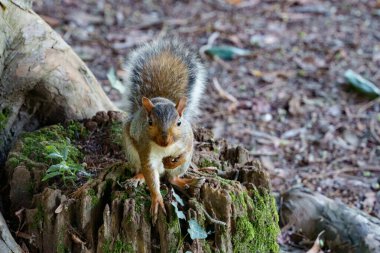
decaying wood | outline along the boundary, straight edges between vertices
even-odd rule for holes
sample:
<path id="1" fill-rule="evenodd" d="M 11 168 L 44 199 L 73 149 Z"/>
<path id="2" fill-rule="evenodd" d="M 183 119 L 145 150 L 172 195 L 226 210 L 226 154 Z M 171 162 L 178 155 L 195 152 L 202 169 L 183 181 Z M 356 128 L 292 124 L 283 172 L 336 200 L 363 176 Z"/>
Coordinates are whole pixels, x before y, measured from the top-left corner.
<path id="1" fill-rule="evenodd" d="M 380 221 L 359 210 L 351 208 L 341 202 L 335 201 L 315 192 L 302 188 L 295 188 L 288 191 L 282 195 L 282 201 L 280 209 L 280 219 L 283 224 L 293 228 L 305 236 L 313 242 L 321 231 L 325 231 L 322 237 L 324 238 L 326 246 L 334 252 L 341 253 L 375 253 L 379 252 L 380 246 Z"/>
<path id="2" fill-rule="evenodd" d="M 31 1 L 23 0 L 0 0 L 0 113 L 4 118 L 0 117 L 0 165 L 4 162 L 9 146 L 22 130 L 30 131 L 44 125 L 60 122 L 66 119 L 79 119 L 90 117 L 100 110 L 115 110 L 114 106 L 107 97 L 91 72 L 82 61 L 54 30 L 50 28 L 41 18 L 30 9 Z"/>
<path id="3" fill-rule="evenodd" d="M 195 132 L 197 142 L 193 162 L 201 167 L 206 164 L 220 167 L 207 171 L 191 169 L 187 175 L 201 179 L 199 184 L 183 191 L 179 191 L 163 181 L 161 188 L 164 198 L 167 215 L 159 211 L 157 226 L 152 225 L 150 214 L 150 195 L 145 185 L 139 186 L 128 184 L 127 165 L 119 145 L 112 143 L 119 138 L 109 135 L 118 123 L 112 121 L 111 113 L 98 113 L 90 122 L 86 121 L 83 125 L 97 125 L 86 138 L 76 144 L 84 150 L 91 150 L 91 153 L 85 153 L 84 161 L 90 163 L 89 157 L 97 157 L 92 160 L 95 176 L 79 189 L 63 187 L 59 180 L 51 180 L 51 185 L 40 181 L 42 173 L 48 168 L 48 164 L 32 162 L 18 159 L 27 147 L 23 142 L 23 137 L 19 140 L 11 151 L 6 166 L 8 176 L 13 182 L 10 186 L 12 211 L 25 208 L 23 215 L 23 228 L 17 232 L 29 236 L 32 240 L 24 241 L 32 252 L 55 252 L 62 249 L 72 252 L 168 252 L 213 252 L 218 250 L 222 252 L 278 252 L 276 238 L 279 231 L 277 221 L 277 213 L 273 199 L 270 195 L 270 185 L 268 175 L 258 162 L 252 159 L 247 150 L 240 147 L 234 148 L 230 147 L 224 142 L 213 141 L 211 133 L 201 128 Z M 194 219 L 211 235 L 204 239 L 191 240 L 187 232 L 189 219 Z M 180 195 L 186 206 L 179 207 L 186 217 L 187 221 L 179 220 L 172 204 L 175 200 L 173 191 Z M 25 182 L 25 178 L 34 181 L 32 195 L 25 195 L 25 190 L 18 185 L 30 185 L 31 182 Z M 35 152 L 31 158 L 38 156 Z M 23 169 L 28 165 L 28 170 Z"/>

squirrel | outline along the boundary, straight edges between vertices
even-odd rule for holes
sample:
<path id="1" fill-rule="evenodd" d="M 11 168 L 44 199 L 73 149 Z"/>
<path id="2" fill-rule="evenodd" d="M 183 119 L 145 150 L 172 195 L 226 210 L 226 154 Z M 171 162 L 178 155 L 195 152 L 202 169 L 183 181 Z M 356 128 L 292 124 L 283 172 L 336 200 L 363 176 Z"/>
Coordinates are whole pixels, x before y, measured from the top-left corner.
<path id="1" fill-rule="evenodd" d="M 133 168 L 135 175 L 131 180 L 137 185 L 145 181 L 150 191 L 151 197 L 151 212 L 154 224 L 157 219 L 158 207 L 162 207 L 162 211 L 166 214 L 162 196 L 160 192 L 160 177 L 165 175 L 171 184 L 183 189 L 190 185 L 195 183 L 195 179 L 180 178 L 188 169 L 191 162 L 193 150 L 193 134 L 191 123 L 198 113 L 198 106 L 205 87 L 205 70 L 196 54 L 192 52 L 180 40 L 164 38 L 155 40 L 140 47 L 132 53 L 127 63 L 126 90 L 125 94 L 126 110 L 128 117 L 124 125 L 123 134 L 124 147 L 126 156 Z"/>

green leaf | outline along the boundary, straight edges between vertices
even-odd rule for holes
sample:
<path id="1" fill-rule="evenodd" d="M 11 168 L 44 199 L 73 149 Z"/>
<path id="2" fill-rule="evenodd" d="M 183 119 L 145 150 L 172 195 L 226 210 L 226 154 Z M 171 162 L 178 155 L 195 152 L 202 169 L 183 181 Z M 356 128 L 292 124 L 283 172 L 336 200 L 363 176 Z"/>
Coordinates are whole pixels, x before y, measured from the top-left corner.
<path id="1" fill-rule="evenodd" d="M 176 193 L 172 187 L 172 193 L 177 202 L 182 206 L 184 206 L 184 203 L 181 197 L 177 194 Z"/>
<path id="2" fill-rule="evenodd" d="M 117 90 L 121 93 L 124 93 L 126 89 L 125 87 L 117 77 L 115 72 L 114 68 L 110 68 L 107 74 L 107 77 L 112 87 Z"/>
<path id="3" fill-rule="evenodd" d="M 176 213 L 178 218 L 181 219 L 187 220 L 186 219 L 186 218 L 182 210 L 181 212 L 178 208 L 178 203 L 176 201 L 172 201 L 171 204 L 174 206 L 175 210 Z"/>
<path id="4" fill-rule="evenodd" d="M 210 55 L 212 56 L 216 56 L 224 60 L 231 60 L 235 58 L 237 56 L 248 56 L 252 54 L 253 53 L 249 50 L 239 48 L 231 46 L 214 46 L 216 47 L 211 47 L 205 50 L 205 53 Z"/>
<path id="5" fill-rule="evenodd" d="M 64 159 L 64 157 L 59 153 L 51 153 L 46 156 L 49 158 L 57 158 Z"/>
<path id="6" fill-rule="evenodd" d="M 46 174 L 42 180 L 43 181 L 45 181 L 53 177 L 61 175 L 63 175 L 58 171 L 54 172 L 53 172 Z"/>
<path id="7" fill-rule="evenodd" d="M 62 153 L 63 160 L 65 160 L 66 161 L 68 157 L 69 147 L 67 146 L 66 145 Z"/>
<path id="8" fill-rule="evenodd" d="M 196 220 L 192 219 L 188 221 L 189 225 L 189 229 L 187 230 L 192 240 L 199 239 L 203 239 L 207 238 L 207 232 L 200 226 Z"/>
<path id="9" fill-rule="evenodd" d="M 46 173 L 54 172 L 55 171 L 59 171 L 61 169 L 62 165 L 58 164 L 54 165 L 51 165 L 46 171 Z"/>
<path id="10" fill-rule="evenodd" d="M 347 70 L 344 75 L 344 76 L 348 83 L 352 86 L 358 91 L 364 94 L 371 96 L 376 97 L 380 96 L 380 89 L 373 83 L 365 79 L 365 78 L 351 70 Z"/>
<path id="11" fill-rule="evenodd" d="M 45 147 L 45 149 L 47 152 L 48 153 L 60 153 L 56 147 L 52 145 L 49 145 Z"/>

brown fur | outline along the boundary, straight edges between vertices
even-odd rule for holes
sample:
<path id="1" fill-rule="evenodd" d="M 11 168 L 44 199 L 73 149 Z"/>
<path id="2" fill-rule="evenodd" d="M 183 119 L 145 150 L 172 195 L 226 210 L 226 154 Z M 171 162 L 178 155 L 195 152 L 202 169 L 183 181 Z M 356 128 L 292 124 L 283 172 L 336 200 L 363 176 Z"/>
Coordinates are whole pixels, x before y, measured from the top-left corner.
<path id="1" fill-rule="evenodd" d="M 176 105 L 176 109 L 180 117 L 183 115 L 183 112 L 185 108 L 187 99 L 184 97 L 180 98 L 180 99 Z"/>
<path id="2" fill-rule="evenodd" d="M 144 86 L 141 86 L 141 94 L 149 98 L 158 97 L 164 97 L 176 103 L 183 97 L 186 97 L 188 80 L 188 68 L 182 60 L 168 51 L 164 51 L 151 59 L 144 66 L 141 75 Z"/>
<path id="3" fill-rule="evenodd" d="M 142 104 L 149 114 L 151 112 L 154 107 L 153 103 L 148 99 L 148 98 L 144 97 L 142 99 Z"/>
<path id="4" fill-rule="evenodd" d="M 156 125 L 150 126 L 148 132 L 149 132 L 149 136 L 159 145 L 164 146 L 168 146 L 175 142 L 176 140 L 175 136 L 179 136 L 180 134 L 180 130 L 176 125 L 176 123 L 175 123 L 168 129 L 168 133 L 167 138 L 165 141 L 162 137 L 160 128 Z"/>
<path id="5" fill-rule="evenodd" d="M 170 169 L 168 170 L 174 169 L 180 166 L 184 163 L 186 162 L 185 156 L 186 155 L 182 154 L 180 156 L 173 158 L 175 157 L 165 157 L 163 160 L 163 164 L 165 169 Z"/>

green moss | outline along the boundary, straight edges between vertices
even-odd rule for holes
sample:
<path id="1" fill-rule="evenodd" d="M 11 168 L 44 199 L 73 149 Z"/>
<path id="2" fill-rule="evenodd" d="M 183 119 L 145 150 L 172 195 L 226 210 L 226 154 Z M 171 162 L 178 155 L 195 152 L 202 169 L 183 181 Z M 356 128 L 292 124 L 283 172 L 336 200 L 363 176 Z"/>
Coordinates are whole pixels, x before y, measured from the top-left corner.
<path id="1" fill-rule="evenodd" d="M 164 197 L 168 194 L 168 190 L 167 189 L 163 189 L 161 190 L 160 190 L 162 197 Z"/>
<path id="2" fill-rule="evenodd" d="M 0 111 L 0 131 L 2 131 L 5 127 L 8 121 L 9 116 L 11 112 L 8 108 L 5 108 Z"/>
<path id="3" fill-rule="evenodd" d="M 11 157 L 7 160 L 7 164 L 11 169 L 12 167 L 12 169 L 17 167 L 20 163 L 20 160 L 15 157 Z"/>
<path id="4" fill-rule="evenodd" d="M 55 252 L 60 253 L 66 253 L 67 252 L 63 243 L 59 243 L 57 246 L 57 251 Z"/>
<path id="5" fill-rule="evenodd" d="M 70 121 L 67 125 L 66 130 L 67 128 L 67 133 L 69 138 L 72 139 L 86 138 L 87 137 L 89 133 L 87 129 L 80 123 L 76 121 Z"/>
<path id="6" fill-rule="evenodd" d="M 70 164 L 79 164 L 83 156 L 81 152 L 72 144 L 68 144 L 66 139 L 71 137 L 66 130 L 62 125 L 55 125 L 49 127 L 43 128 L 37 131 L 28 133 L 24 133 L 21 137 L 24 145 L 21 152 L 23 156 L 28 158 L 37 162 L 42 162 L 50 165 L 54 164 L 53 160 L 46 157 L 48 153 L 46 150 L 46 146 L 52 146 L 56 147 L 61 152 L 67 145 L 69 149 L 67 162 Z"/>
<path id="7" fill-rule="evenodd" d="M 233 238 L 234 248 L 234 252 L 255 252 L 254 242 L 255 238 L 255 232 L 256 232 L 254 227 L 248 218 L 249 217 L 242 217 L 237 219 L 236 228 L 236 233 L 235 233 Z"/>
<path id="8" fill-rule="evenodd" d="M 58 238 L 57 246 L 56 251 L 58 253 L 65 253 L 70 251 L 65 247 L 64 238 L 65 230 L 62 228 L 61 228 L 58 233 L 59 233 Z"/>
<path id="9" fill-rule="evenodd" d="M 37 211 L 33 218 L 32 228 L 34 229 L 38 229 L 42 228 L 42 226 L 45 214 L 44 215 L 44 211 L 42 205 L 39 204 L 37 207 Z"/>
<path id="10" fill-rule="evenodd" d="M 245 192 L 237 194 L 233 199 L 234 202 L 239 204 L 241 208 L 245 211 L 243 216 L 237 218 L 235 230 L 233 237 L 234 252 L 258 252 L 260 253 L 279 252 L 279 247 L 277 243 L 277 237 L 280 231 L 278 225 L 278 219 L 276 207 L 274 199 L 269 193 L 265 191 L 261 193 L 257 190 L 252 190 L 249 195 Z"/>
<path id="11" fill-rule="evenodd" d="M 111 134 L 111 138 L 115 144 L 120 145 L 121 147 L 122 143 L 123 127 L 123 123 L 119 121 L 114 121 L 116 122 L 113 122 L 110 128 Z"/>
<path id="12" fill-rule="evenodd" d="M 170 237 L 173 236 L 177 238 L 178 243 L 174 242 L 171 240 L 170 239 L 169 248 L 169 252 L 179 252 L 179 248 L 181 247 L 183 242 L 181 244 L 181 229 L 179 219 L 176 217 L 174 217 L 172 221 L 169 223 L 167 223 L 168 229 L 167 231 Z"/>
<path id="13" fill-rule="evenodd" d="M 99 202 L 100 201 L 94 189 L 88 189 L 87 193 L 89 197 L 90 195 L 91 199 L 91 204 L 93 207 L 96 206 Z"/>
<path id="14" fill-rule="evenodd" d="M 123 242 L 119 239 L 113 243 L 109 240 L 108 240 L 103 244 L 102 249 L 104 253 L 133 253 L 134 251 L 132 245 L 133 244 Z"/>
<path id="15" fill-rule="evenodd" d="M 150 216 L 149 208 L 150 208 L 151 200 L 149 192 L 146 190 L 145 185 L 140 185 L 135 188 L 133 192 L 120 192 L 114 196 L 116 197 L 114 198 L 118 198 L 122 200 L 126 200 L 131 198 L 135 200 L 135 209 L 136 213 L 143 213 L 146 220 L 149 220 Z M 131 220 L 133 218 L 131 217 L 127 217 L 127 220 Z"/>
<path id="16" fill-rule="evenodd" d="M 28 192 L 32 194 L 36 193 L 35 192 L 36 185 L 35 181 L 31 181 L 30 183 L 29 181 L 28 188 Z"/>
<path id="17" fill-rule="evenodd" d="M 204 159 L 200 160 L 198 166 L 201 167 L 215 167 L 219 168 L 220 166 L 220 164 L 215 161 L 210 160 L 203 158 Z"/>

